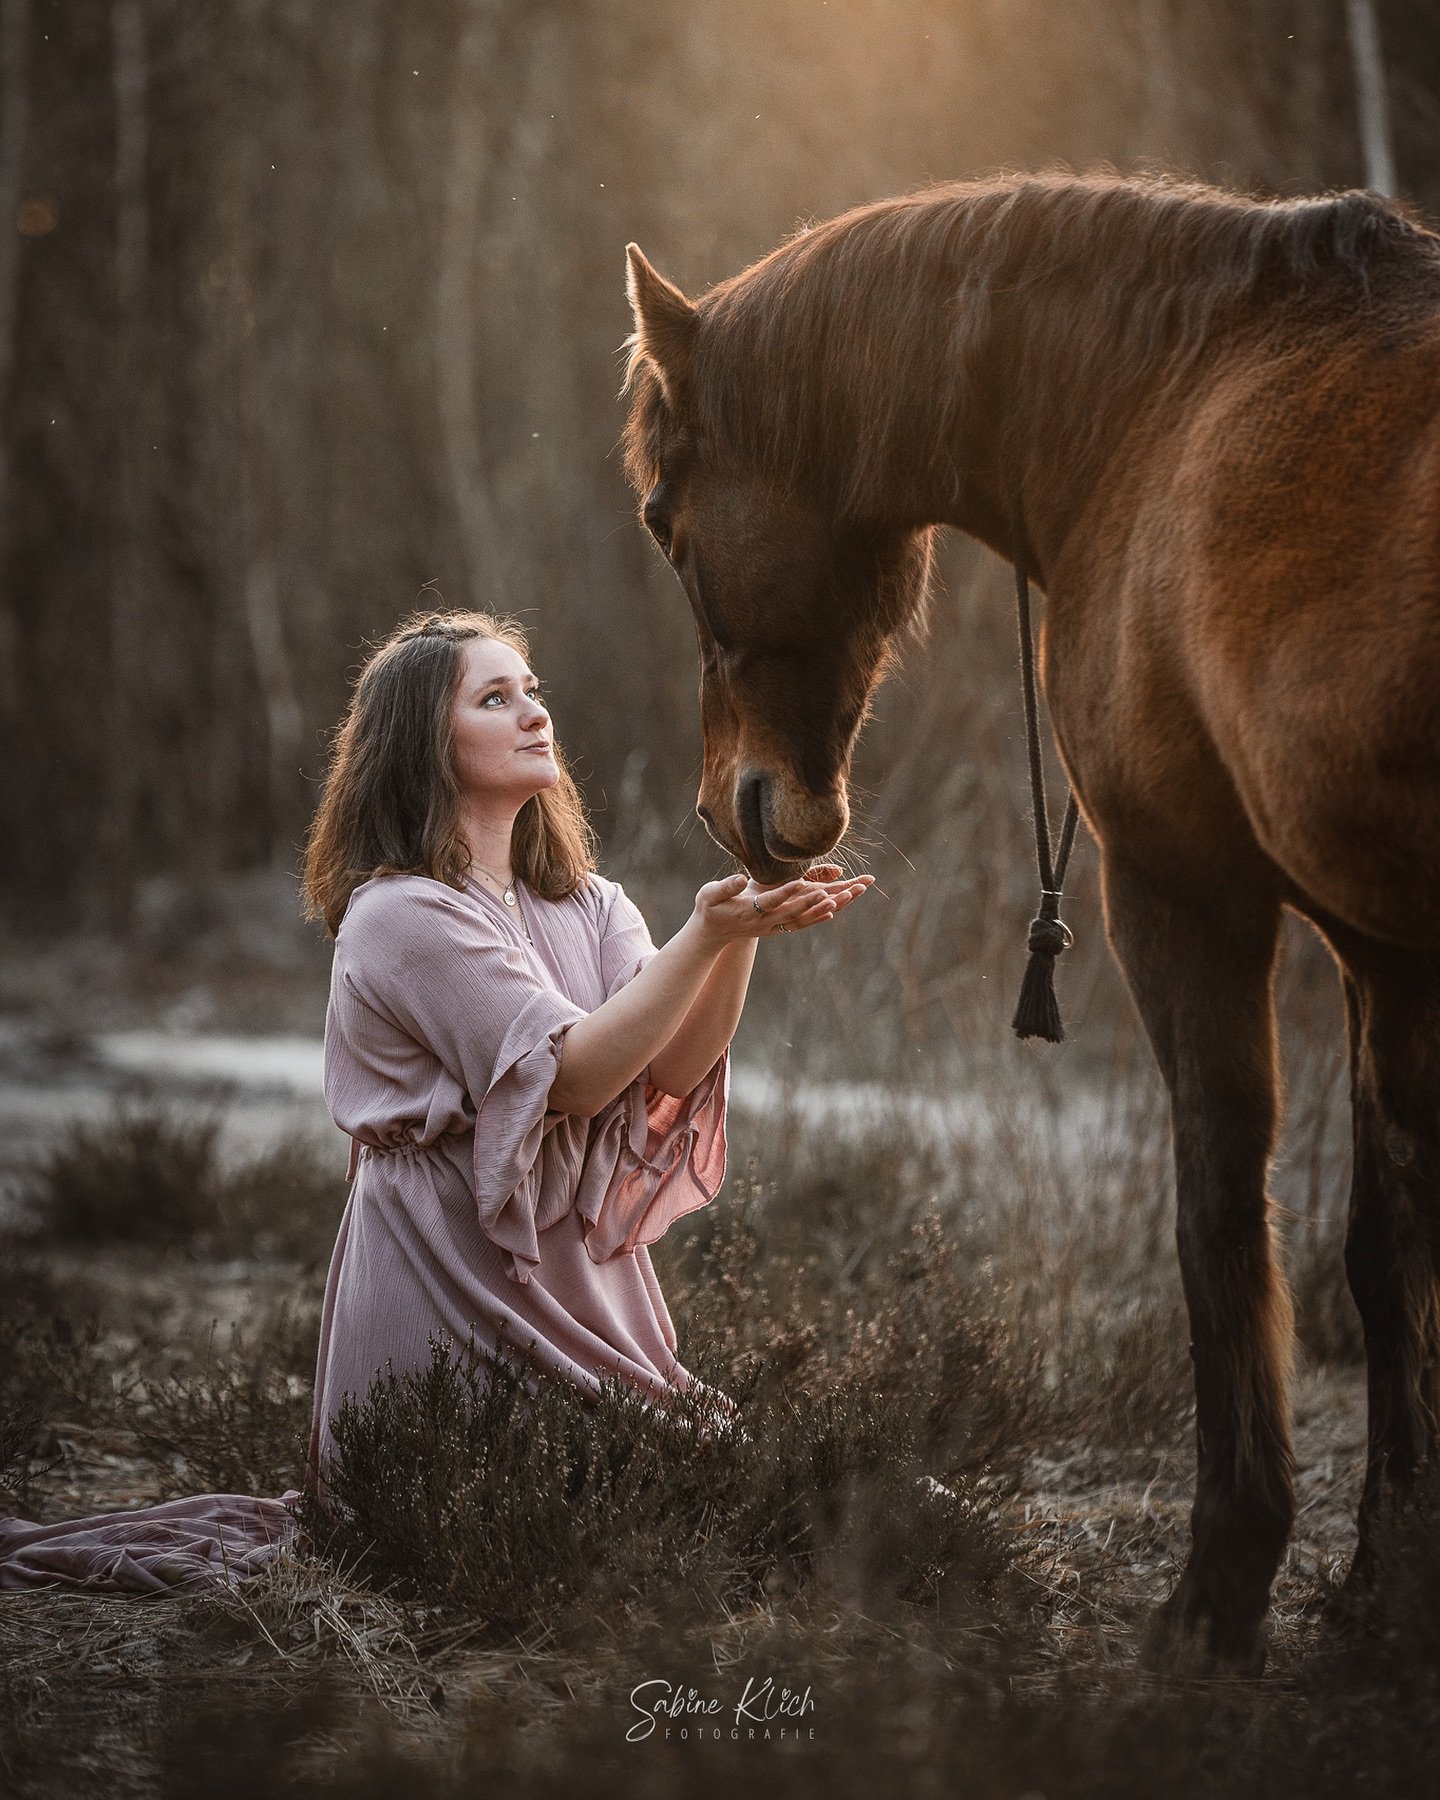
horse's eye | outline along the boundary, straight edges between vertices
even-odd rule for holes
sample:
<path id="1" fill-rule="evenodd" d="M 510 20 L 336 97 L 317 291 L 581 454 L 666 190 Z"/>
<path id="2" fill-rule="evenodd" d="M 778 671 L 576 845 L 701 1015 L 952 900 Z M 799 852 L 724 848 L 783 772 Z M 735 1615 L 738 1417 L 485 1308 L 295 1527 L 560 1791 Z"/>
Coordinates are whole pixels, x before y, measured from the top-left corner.
<path id="1" fill-rule="evenodd" d="M 670 522 L 660 510 L 647 508 L 644 515 L 644 523 L 663 552 L 669 557 L 673 544 L 673 536 Z"/>

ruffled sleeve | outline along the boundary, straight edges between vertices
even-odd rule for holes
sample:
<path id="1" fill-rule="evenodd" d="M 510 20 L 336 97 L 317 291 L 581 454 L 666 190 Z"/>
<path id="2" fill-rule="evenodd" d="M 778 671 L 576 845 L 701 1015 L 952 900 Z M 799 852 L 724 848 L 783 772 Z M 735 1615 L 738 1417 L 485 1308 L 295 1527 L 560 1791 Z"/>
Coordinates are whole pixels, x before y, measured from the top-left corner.
<path id="1" fill-rule="evenodd" d="M 473 1183 L 479 1222 L 515 1282 L 526 1283 L 541 1260 L 539 1238 L 573 1209 L 579 1211 L 591 1260 L 603 1261 L 656 1240 L 674 1219 L 714 1199 L 724 1178 L 728 1050 L 687 1097 L 664 1095 L 640 1077 L 589 1121 L 550 1110 L 548 1103 L 569 1028 L 588 1013 L 562 993 L 535 958 L 467 897 L 424 877 L 377 877 L 352 899 L 337 945 L 345 988 L 363 1002 L 363 1018 L 348 1028 L 370 1071 L 388 1070 L 393 1081 L 417 1091 L 427 1084 L 422 1071 L 407 1072 L 407 1058 L 436 1058 L 449 1080 L 449 1101 L 431 1099 L 430 1115 L 411 1140 L 424 1144 L 460 1103 L 473 1118 Z M 616 885 L 596 876 L 588 901 L 595 909 L 576 943 L 599 958 L 600 990 L 608 999 L 656 953 L 640 913 Z M 338 1080 L 326 1093 L 343 1128 L 352 1129 Z M 378 1044 L 370 1030 L 376 1016 L 404 1036 Z"/>
<path id="2" fill-rule="evenodd" d="M 390 877 L 373 882 L 362 906 L 352 905 L 340 932 L 348 982 L 373 1008 L 439 1061 L 474 1114 L 473 1181 L 480 1226 L 502 1254 L 511 1278 L 524 1284 L 540 1259 L 537 1238 L 572 1208 L 581 1150 L 569 1142 L 545 1142 L 567 1116 L 548 1108 L 548 1094 L 560 1066 L 565 1032 L 587 1013 L 564 996 L 502 927 L 444 884 L 422 878 Z"/>
<path id="3" fill-rule="evenodd" d="M 592 1146 L 575 1204 L 585 1222 L 585 1244 L 590 1257 L 599 1263 L 659 1239 L 676 1219 L 714 1200 L 723 1183 L 726 1161 L 725 1115 L 728 1091 L 729 1048 L 686 1096 L 672 1096 L 648 1084 L 642 1075 L 595 1117 Z M 641 914 L 616 883 L 603 883 L 605 905 L 601 917 L 601 965 L 608 998 L 624 986 L 656 952 Z"/>
<path id="4" fill-rule="evenodd" d="M 565 1032 L 583 1013 L 556 991 L 540 988 L 522 1006 L 500 1043 L 490 1084 L 478 1099 L 474 1146 L 474 1184 L 480 1222 L 488 1237 L 509 1256 L 508 1271 L 517 1282 L 528 1282 L 529 1270 L 540 1263 L 538 1236 L 571 1210 L 571 1185 L 547 1165 L 543 1139 L 565 1116 L 547 1109 L 547 1097 L 559 1071 Z"/>

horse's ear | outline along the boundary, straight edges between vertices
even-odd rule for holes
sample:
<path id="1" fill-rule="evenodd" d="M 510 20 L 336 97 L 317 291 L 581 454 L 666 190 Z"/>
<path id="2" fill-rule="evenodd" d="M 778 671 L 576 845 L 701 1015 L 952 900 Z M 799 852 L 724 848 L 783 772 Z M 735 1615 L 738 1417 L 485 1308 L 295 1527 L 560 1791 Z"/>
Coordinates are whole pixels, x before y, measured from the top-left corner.
<path id="1" fill-rule="evenodd" d="M 657 272 L 634 242 L 626 246 L 627 268 L 627 292 L 634 318 L 633 357 L 644 355 L 653 363 L 670 398 L 688 366 L 698 319 L 698 311 L 682 291 Z"/>

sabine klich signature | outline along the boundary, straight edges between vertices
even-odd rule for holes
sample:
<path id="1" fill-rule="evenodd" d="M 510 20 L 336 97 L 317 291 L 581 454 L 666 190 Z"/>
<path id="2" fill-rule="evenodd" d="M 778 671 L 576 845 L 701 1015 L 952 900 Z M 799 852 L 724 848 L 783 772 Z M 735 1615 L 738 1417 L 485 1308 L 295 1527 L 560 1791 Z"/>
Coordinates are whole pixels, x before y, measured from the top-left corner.
<path id="1" fill-rule="evenodd" d="M 658 1678 L 641 1682 L 630 1691 L 631 1706 L 639 1715 L 626 1734 L 626 1742 L 640 1742 L 650 1737 L 662 1723 L 664 1738 L 754 1738 L 763 1740 L 814 1738 L 813 1724 L 804 1730 L 794 1722 L 816 1711 L 809 1685 L 799 1692 L 776 1684 L 774 1677 L 747 1677 L 744 1690 L 733 1709 L 733 1724 L 721 1725 L 727 1710 L 722 1699 L 701 1694 L 698 1690 Z"/>

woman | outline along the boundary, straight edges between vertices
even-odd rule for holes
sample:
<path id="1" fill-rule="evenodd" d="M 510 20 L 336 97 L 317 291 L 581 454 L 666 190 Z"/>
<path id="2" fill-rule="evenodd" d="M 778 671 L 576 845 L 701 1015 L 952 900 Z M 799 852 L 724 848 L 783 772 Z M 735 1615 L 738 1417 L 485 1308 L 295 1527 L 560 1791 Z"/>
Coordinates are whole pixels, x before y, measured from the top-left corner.
<path id="1" fill-rule="evenodd" d="M 398 1371 L 423 1365 L 435 1330 L 494 1349 L 505 1339 L 543 1366 L 592 1390 L 613 1374 L 657 1396 L 689 1382 L 646 1248 L 674 1219 L 714 1198 L 723 1176 L 727 1050 L 741 1014 L 759 936 L 798 931 L 832 918 L 870 883 L 832 869 L 764 891 L 740 874 L 702 887 L 689 920 L 659 952 L 621 888 L 596 874 L 580 796 L 562 766 L 521 634 L 483 615 L 458 613 L 407 623 L 367 664 L 341 735 L 306 857 L 306 901 L 337 937 L 326 1039 L 326 1093 L 334 1118 L 354 1139 L 356 1179 L 330 1271 L 322 1327 L 311 1467 L 324 1468 L 330 1419 L 343 1393 L 361 1393 L 387 1357 Z"/>
<path id="2" fill-rule="evenodd" d="M 432 1333 L 494 1349 L 503 1343 L 589 1391 L 616 1375 L 658 1399 L 691 1383 L 646 1249 L 677 1217 L 712 1200 L 722 1181 L 728 1048 L 743 1007 L 758 939 L 831 920 L 872 882 L 829 865 L 767 890 L 740 874 L 702 887 L 686 925 L 659 951 L 621 888 L 597 875 L 581 800 L 561 761 L 519 630 L 480 613 L 448 613 L 410 619 L 367 661 L 340 733 L 306 853 L 304 900 L 336 939 L 326 1031 L 325 1093 L 334 1119 L 352 1137 L 351 1189 L 327 1280 L 319 1347 L 309 1475 L 321 1478 L 331 1449 L 330 1420 L 345 1394 L 362 1395 L 387 1362 L 399 1374 L 428 1362 Z M 51 1527 L 0 1523 L 0 1587 L 65 1583 L 149 1591 L 255 1572 L 292 1529 L 291 1493 L 276 1501 L 212 1495 Z"/>

